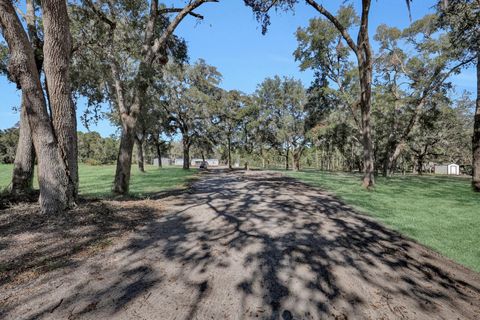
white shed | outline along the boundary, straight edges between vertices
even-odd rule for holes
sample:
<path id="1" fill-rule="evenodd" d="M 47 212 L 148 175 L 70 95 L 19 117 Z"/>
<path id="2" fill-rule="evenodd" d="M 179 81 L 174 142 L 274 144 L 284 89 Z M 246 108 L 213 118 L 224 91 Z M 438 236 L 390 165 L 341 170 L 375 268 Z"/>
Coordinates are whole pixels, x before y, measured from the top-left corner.
<path id="1" fill-rule="evenodd" d="M 460 169 L 459 165 L 455 164 L 450 164 L 446 165 L 435 165 L 434 170 L 435 174 L 454 175 L 459 175 L 460 173 Z"/>

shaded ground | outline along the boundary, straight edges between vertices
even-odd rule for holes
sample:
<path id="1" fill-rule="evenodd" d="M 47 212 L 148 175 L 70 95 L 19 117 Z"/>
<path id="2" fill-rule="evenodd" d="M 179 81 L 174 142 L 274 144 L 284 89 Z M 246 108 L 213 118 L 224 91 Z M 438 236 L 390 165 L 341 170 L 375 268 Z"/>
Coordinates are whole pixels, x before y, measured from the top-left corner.
<path id="1" fill-rule="evenodd" d="M 390 177 L 376 177 L 375 192 L 369 192 L 360 186 L 361 174 L 317 171 L 308 170 L 303 172 L 288 171 L 283 173 L 307 183 L 321 188 L 334 194 L 346 203 L 384 223 L 391 228 L 404 234 L 477 272 L 480 272 L 480 210 L 480 195 L 471 189 L 471 177 L 415 175 L 397 175 Z"/>
<path id="2" fill-rule="evenodd" d="M 247 172 L 223 173 L 213 172 L 194 184 L 191 192 L 169 196 L 159 200 L 89 203 L 78 209 L 78 216 L 85 224 L 79 228 L 56 217 L 54 229 L 46 223 L 28 225 L 25 214 L 23 220 L 13 219 L 17 214 L 22 217 L 21 208 L 3 210 L 0 217 L 0 240 L 0 262 L 4 269 L 0 284 L 0 319 L 251 319 L 476 319 L 480 313 L 480 275 L 458 265 L 380 225 L 369 218 L 356 213 L 335 199 L 313 188 L 275 173 Z M 58 255 L 64 263 L 46 269 L 38 259 Z M 89 207 L 97 205 L 106 216 L 89 215 Z M 84 239 L 82 251 L 73 250 L 80 239 Z M 22 272 L 15 272 L 26 263 L 32 264 Z M 95 245 L 115 238 L 112 245 Z M 51 239 L 44 244 L 43 238 Z"/>

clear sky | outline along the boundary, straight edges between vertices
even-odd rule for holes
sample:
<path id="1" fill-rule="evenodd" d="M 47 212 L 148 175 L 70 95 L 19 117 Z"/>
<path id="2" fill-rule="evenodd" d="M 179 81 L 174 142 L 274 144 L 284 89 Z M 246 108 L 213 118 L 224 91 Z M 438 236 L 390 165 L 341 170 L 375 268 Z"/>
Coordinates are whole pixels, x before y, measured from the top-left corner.
<path id="1" fill-rule="evenodd" d="M 220 0 L 220 3 L 207 3 L 196 11 L 206 18 L 199 22 L 191 16 L 183 21 L 175 33 L 187 41 L 191 61 L 202 58 L 212 65 L 216 66 L 223 75 L 222 87 L 226 89 L 236 89 L 249 93 L 253 92 L 257 84 L 265 78 L 277 74 L 283 76 L 291 76 L 301 79 L 307 87 L 312 79 L 312 72 L 301 72 L 292 55 L 297 45 L 294 33 L 298 27 L 306 27 L 309 19 L 319 15 L 301 0 L 294 12 L 272 12 L 270 26 L 267 34 L 263 37 L 259 23 L 254 18 L 250 8 L 246 7 L 242 0 Z M 410 23 L 405 0 L 374 0 L 372 4 L 372 10 L 370 20 L 370 33 L 374 33 L 377 26 L 383 23 L 401 28 L 407 27 Z M 11 127 L 19 120 L 19 114 L 11 109 L 20 104 L 20 96 L 14 85 L 8 82 L 5 77 L 0 77 L 0 129 Z M 473 70 L 467 70 L 454 78 L 453 82 L 459 92 L 466 90 L 474 93 L 476 80 Z M 412 17 L 415 21 L 431 11 L 436 0 L 419 0 L 412 3 Z M 115 133 L 115 129 L 106 121 L 102 121 L 96 126 L 91 126 L 90 130 L 98 131 L 103 136 Z M 344 0 L 319 0 L 329 9 L 334 11 Z M 84 106 L 80 100 L 77 112 L 79 118 L 82 113 Z M 175 3 L 177 7 L 185 1 L 164 1 L 168 4 Z M 86 130 L 79 120 L 79 130 Z M 358 5 L 361 1 L 353 0 L 354 5 Z"/>

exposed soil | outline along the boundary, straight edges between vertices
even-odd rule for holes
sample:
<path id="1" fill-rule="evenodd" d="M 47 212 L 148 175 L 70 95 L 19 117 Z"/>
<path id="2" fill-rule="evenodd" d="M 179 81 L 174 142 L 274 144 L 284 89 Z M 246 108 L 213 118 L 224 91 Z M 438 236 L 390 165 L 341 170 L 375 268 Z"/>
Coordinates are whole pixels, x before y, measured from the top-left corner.
<path id="1" fill-rule="evenodd" d="M 62 217 L 47 217 L 37 214 L 35 205 L 19 205 L 0 211 L 0 319 L 18 319 L 480 319 L 480 274 L 473 272 L 406 238 L 363 215 L 357 213 L 327 193 L 275 173 L 251 171 L 222 172 L 212 171 L 194 183 L 189 191 L 141 201 L 98 201 L 82 203 L 77 209 Z"/>

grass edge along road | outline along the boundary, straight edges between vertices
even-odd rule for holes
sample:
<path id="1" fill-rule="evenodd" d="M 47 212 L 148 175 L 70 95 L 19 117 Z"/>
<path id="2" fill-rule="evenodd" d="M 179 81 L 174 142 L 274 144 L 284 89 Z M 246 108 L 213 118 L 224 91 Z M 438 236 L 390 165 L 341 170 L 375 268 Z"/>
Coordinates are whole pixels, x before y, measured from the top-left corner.
<path id="1" fill-rule="evenodd" d="M 185 170 L 177 167 L 169 167 L 161 168 L 149 165 L 145 167 L 146 172 L 142 173 L 137 168 L 132 166 L 131 181 L 129 194 L 134 197 L 146 197 L 153 194 L 174 189 L 178 189 L 185 188 L 199 170 L 196 169 Z M 115 165 L 104 165 L 94 166 L 79 164 L 79 174 L 80 180 L 79 193 L 81 197 L 92 198 L 108 198 L 113 197 L 111 189 L 115 171 Z M 8 187 L 10 183 L 13 166 L 9 165 L 0 164 L 0 191 Z M 39 188 L 35 178 L 34 187 Z"/>
<path id="2" fill-rule="evenodd" d="M 376 218 L 388 226 L 455 261 L 468 267 L 480 273 L 480 197 L 470 189 L 470 179 L 459 177 L 437 176 L 397 176 L 386 178 L 378 177 L 376 188 L 372 191 L 364 190 L 360 184 L 360 176 L 355 174 L 312 171 L 288 172 L 283 171 L 286 175 L 331 193 L 360 212 Z"/>

